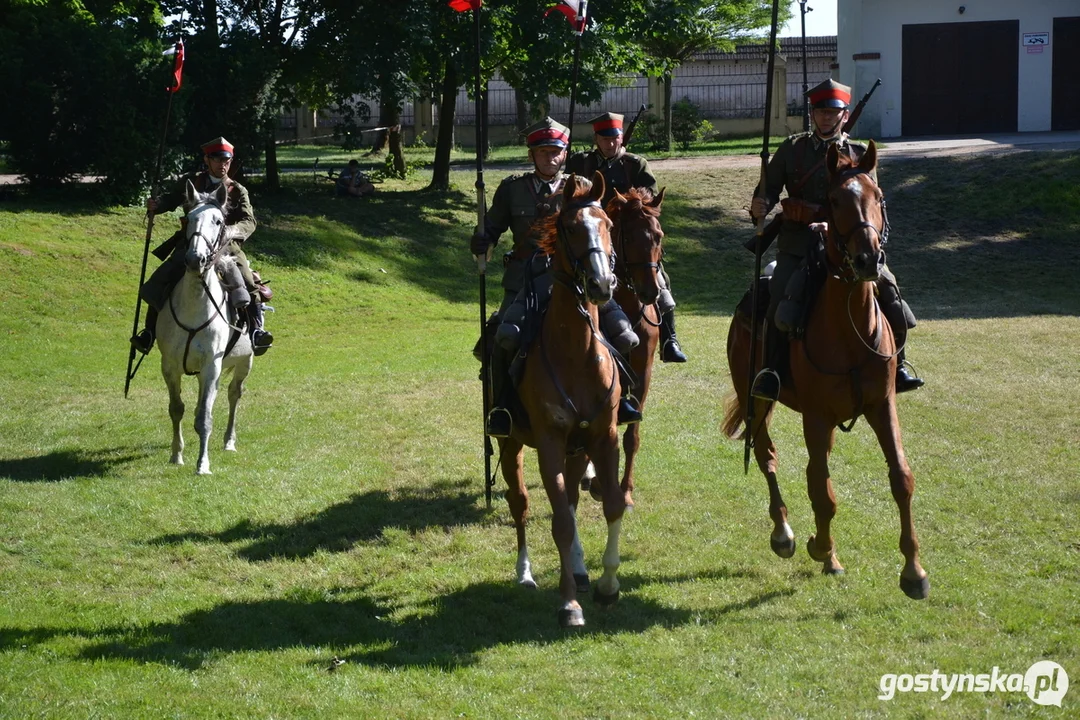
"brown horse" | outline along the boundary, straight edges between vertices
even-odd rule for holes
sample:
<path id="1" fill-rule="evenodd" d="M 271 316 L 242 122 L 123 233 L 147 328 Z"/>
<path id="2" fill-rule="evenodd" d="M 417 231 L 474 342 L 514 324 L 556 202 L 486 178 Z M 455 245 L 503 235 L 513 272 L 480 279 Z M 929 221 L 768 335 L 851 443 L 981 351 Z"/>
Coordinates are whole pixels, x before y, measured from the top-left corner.
<path id="1" fill-rule="evenodd" d="M 633 390 L 640 409 L 644 410 L 651 382 L 651 375 L 659 339 L 660 315 L 656 303 L 660 290 L 658 278 L 663 251 L 661 243 L 664 235 L 659 220 L 664 194 L 663 189 L 654 197 L 649 189 L 631 188 L 625 196 L 617 192 L 608 204 L 606 210 L 613 223 L 613 241 L 616 255 L 615 274 L 619 281 L 614 297 L 633 324 L 640 343 L 630 354 L 630 363 L 639 383 Z M 640 446 L 640 425 L 636 423 L 627 426 L 623 434 L 624 466 L 621 485 L 628 507 L 633 505 L 633 471 L 635 458 Z"/>
<path id="2" fill-rule="evenodd" d="M 618 482 L 619 451 L 616 421 L 620 389 L 619 374 L 611 351 L 598 330 L 598 306 L 610 299 L 615 281 L 611 269 L 611 223 L 599 202 L 604 192 L 604 178 L 597 172 L 592 182 L 572 174 L 565 184 L 561 211 L 540 222 L 541 249 L 552 257 L 553 291 L 540 331 L 528 350 L 518 393 L 529 423 L 515 422 L 511 437 L 499 440 L 503 474 L 508 486 L 507 498 L 517 533 L 518 549 L 517 572 L 519 585 L 534 587 L 525 536 L 529 499 L 522 472 L 523 446 L 536 447 L 540 474 L 552 508 L 552 533 L 560 555 L 560 607 L 557 618 L 563 627 L 584 625 L 584 617 L 576 596 L 579 584 L 588 582 L 576 527 L 576 509 L 579 497 L 579 482 L 589 458 L 593 461 L 608 528 L 608 540 L 603 559 L 604 571 L 593 596 L 600 604 L 612 604 L 618 599 L 619 534 L 626 503 Z"/>
<path id="3" fill-rule="evenodd" d="M 802 414 L 804 437 L 809 457 L 806 476 L 817 532 L 808 539 L 807 552 L 829 574 L 842 573 L 829 527 L 837 507 L 828 466 L 838 424 L 864 416 L 874 431 L 887 462 L 892 493 L 900 511 L 900 549 L 906 561 L 900 574 L 900 588 L 912 599 L 926 598 L 930 588 L 926 573 L 920 565 L 917 540 L 910 510 L 915 481 L 904 454 L 895 400 L 896 347 L 891 330 L 874 297 L 874 283 L 883 264 L 888 228 L 883 194 L 871 175 L 876 167 L 876 148 L 873 141 L 858 163 L 833 147 L 827 152 L 828 194 L 828 230 L 825 247 L 828 275 L 807 321 L 803 339 L 790 341 L 790 383 L 784 382 L 779 402 Z M 773 405 L 755 398 L 755 423 L 752 432 L 756 460 L 768 483 L 773 530 L 770 544 L 777 555 L 787 558 L 795 553 L 795 541 L 776 479 L 777 453 L 768 430 Z M 731 324 L 728 339 L 728 356 L 736 395 L 727 410 L 723 428 L 728 437 L 737 437 L 746 413 L 750 326 L 745 314 L 737 313 Z"/>

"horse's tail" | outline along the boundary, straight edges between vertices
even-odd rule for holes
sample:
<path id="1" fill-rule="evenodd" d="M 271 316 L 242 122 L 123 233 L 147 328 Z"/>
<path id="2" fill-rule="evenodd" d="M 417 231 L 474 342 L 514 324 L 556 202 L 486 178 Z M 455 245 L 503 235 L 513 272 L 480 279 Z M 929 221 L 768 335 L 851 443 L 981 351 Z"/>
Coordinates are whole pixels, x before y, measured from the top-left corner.
<path id="1" fill-rule="evenodd" d="M 725 436 L 731 439 L 740 440 L 744 438 L 745 426 L 745 410 L 736 392 L 732 391 L 725 400 L 725 414 L 722 426 L 722 431 Z"/>

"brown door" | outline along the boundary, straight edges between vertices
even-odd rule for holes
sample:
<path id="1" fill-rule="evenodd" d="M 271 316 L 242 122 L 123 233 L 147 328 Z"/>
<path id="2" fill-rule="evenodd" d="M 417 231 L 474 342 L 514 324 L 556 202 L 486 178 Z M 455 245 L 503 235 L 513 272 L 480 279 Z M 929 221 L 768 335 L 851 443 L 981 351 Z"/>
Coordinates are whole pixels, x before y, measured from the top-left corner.
<path id="1" fill-rule="evenodd" d="M 1020 44 L 1019 21 L 1010 20 L 990 22 L 963 22 L 904 26 L 902 34 L 902 135 L 907 136 L 1016 132 L 1018 120 L 1018 75 Z"/>
<path id="2" fill-rule="evenodd" d="M 1075 130 L 1080 129 L 1080 63 L 1080 16 L 1079 17 L 1055 18 L 1053 22 L 1053 34 L 1051 40 L 1053 53 L 1052 88 L 1052 110 L 1051 129 L 1056 131 Z"/>

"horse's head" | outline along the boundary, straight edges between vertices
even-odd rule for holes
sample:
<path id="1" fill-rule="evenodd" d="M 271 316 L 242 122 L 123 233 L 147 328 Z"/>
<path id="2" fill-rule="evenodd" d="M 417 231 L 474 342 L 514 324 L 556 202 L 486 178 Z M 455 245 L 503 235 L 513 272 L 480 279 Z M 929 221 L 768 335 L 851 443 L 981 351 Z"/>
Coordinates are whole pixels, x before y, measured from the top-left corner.
<path id="1" fill-rule="evenodd" d="M 599 306 L 611 299 L 614 288 L 610 231 L 612 224 L 600 205 L 605 189 L 603 176 L 596 171 L 592 182 L 575 174 L 570 175 L 564 186 L 562 207 L 555 220 L 554 264 L 557 271 L 571 277 L 576 285 L 583 289 L 587 300 Z"/>
<path id="2" fill-rule="evenodd" d="M 829 230 L 829 241 L 826 248 L 830 262 L 850 272 L 855 280 L 872 281 L 877 279 L 885 262 L 884 247 L 887 241 L 889 229 L 884 196 L 873 177 L 877 159 L 875 143 L 871 140 L 866 151 L 857 163 L 846 152 L 841 153 L 835 144 L 828 149 L 826 162 L 829 188 L 827 210 Z"/>
<path id="3" fill-rule="evenodd" d="M 186 213 L 186 223 L 185 228 L 187 243 L 185 262 L 188 270 L 202 275 L 206 272 L 216 259 L 216 255 L 224 242 L 225 228 L 225 215 L 228 199 L 228 190 L 224 182 L 220 183 L 216 190 L 206 193 L 198 192 L 189 180 L 185 188 L 184 209 Z"/>
<path id="4" fill-rule="evenodd" d="M 658 275 L 663 252 L 661 243 L 664 235 L 659 219 L 665 192 L 663 188 L 655 197 L 649 189 L 631 188 L 627 194 L 623 195 L 617 191 L 607 207 L 607 212 L 615 226 L 615 248 L 618 259 L 617 270 L 624 282 L 629 281 L 642 303 L 648 305 L 655 303 L 660 291 Z"/>

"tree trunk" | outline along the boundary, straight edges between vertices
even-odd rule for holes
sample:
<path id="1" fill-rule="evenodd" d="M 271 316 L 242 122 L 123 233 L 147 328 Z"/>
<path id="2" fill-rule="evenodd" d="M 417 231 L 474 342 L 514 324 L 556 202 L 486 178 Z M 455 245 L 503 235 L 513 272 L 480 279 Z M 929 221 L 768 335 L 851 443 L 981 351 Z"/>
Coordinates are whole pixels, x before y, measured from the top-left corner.
<path id="1" fill-rule="evenodd" d="M 396 125 L 389 128 L 388 135 L 388 142 L 389 152 L 393 160 L 393 166 L 398 177 L 404 179 L 406 175 L 406 164 L 403 155 L 403 151 L 401 129 L 401 125 Z"/>
<path id="2" fill-rule="evenodd" d="M 280 180 L 276 149 L 276 139 L 271 135 L 266 142 L 264 150 L 265 158 L 265 183 L 268 190 L 275 191 L 280 188 Z"/>
<path id="3" fill-rule="evenodd" d="M 378 122 L 379 128 L 389 128 L 400 124 L 400 100 L 385 88 L 380 94 L 380 108 Z M 389 130 L 379 130 L 375 135 L 372 146 L 367 155 L 373 155 L 388 150 Z"/>
<path id="4" fill-rule="evenodd" d="M 515 89 L 514 92 L 515 96 L 516 116 L 515 125 L 519 135 L 531 124 L 529 119 L 528 108 L 519 90 Z"/>
<path id="5" fill-rule="evenodd" d="M 456 103 L 458 88 L 458 78 L 456 70 L 452 62 L 447 62 L 441 89 L 441 98 L 439 106 L 439 123 L 432 179 L 429 189 L 449 190 L 450 157 L 454 139 L 454 120 L 456 113 Z"/>
<path id="6" fill-rule="evenodd" d="M 205 27 L 204 31 L 211 43 L 209 46 L 215 48 L 219 47 L 220 43 L 218 20 L 218 9 L 217 0 L 202 0 L 202 8 L 203 20 Z"/>
<path id="7" fill-rule="evenodd" d="M 673 79 L 671 74 L 666 74 L 663 79 L 664 91 L 664 145 L 663 150 L 670 151 L 672 147 L 672 91 Z"/>

